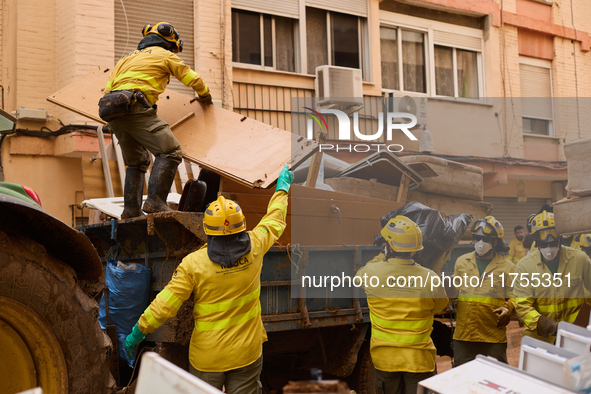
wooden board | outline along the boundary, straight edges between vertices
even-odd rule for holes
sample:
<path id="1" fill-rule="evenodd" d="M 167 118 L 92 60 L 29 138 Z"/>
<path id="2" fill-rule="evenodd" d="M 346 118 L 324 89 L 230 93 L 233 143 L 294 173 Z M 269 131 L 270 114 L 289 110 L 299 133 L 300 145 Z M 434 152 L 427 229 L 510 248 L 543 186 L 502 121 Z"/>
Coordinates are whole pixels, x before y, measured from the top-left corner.
<path id="1" fill-rule="evenodd" d="M 108 196 L 106 184 L 101 159 L 96 159 L 91 162 L 91 157 L 85 156 L 81 158 L 82 163 L 83 185 L 84 199 L 86 200 L 96 198 L 104 198 Z M 109 160 L 109 169 L 113 185 L 114 196 L 123 196 L 123 190 L 118 171 L 118 165 L 116 160 Z"/>
<path id="2" fill-rule="evenodd" d="M 173 127 L 173 131 L 181 146 L 184 158 L 199 165 L 251 188 L 267 188 L 276 181 L 281 170 L 285 164 L 295 167 L 305 160 L 319 148 L 317 143 L 289 132 L 212 105 L 205 107 L 191 97 L 166 89 L 157 103 L 159 116 Z M 83 77 L 48 97 L 48 101 L 80 114 L 100 123 L 104 123 L 98 116 L 98 103 L 108 79 L 109 69 L 100 69 Z"/>

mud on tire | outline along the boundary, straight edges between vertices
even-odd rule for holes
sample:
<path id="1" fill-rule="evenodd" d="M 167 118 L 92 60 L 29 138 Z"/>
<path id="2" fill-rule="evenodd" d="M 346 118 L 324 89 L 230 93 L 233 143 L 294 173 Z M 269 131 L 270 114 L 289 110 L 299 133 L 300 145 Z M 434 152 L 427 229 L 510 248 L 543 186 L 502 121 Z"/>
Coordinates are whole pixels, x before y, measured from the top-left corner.
<path id="1" fill-rule="evenodd" d="M 58 341 L 65 359 L 68 372 L 68 385 L 70 393 L 110 393 L 115 385 L 109 371 L 108 355 L 111 350 L 111 342 L 99 326 L 98 319 L 98 305 L 96 301 L 88 297 L 76 282 L 76 274 L 70 267 L 47 254 L 43 246 L 26 238 L 11 236 L 0 230 L 0 296 L 11 298 L 27 306 L 38 314 L 52 330 Z"/>

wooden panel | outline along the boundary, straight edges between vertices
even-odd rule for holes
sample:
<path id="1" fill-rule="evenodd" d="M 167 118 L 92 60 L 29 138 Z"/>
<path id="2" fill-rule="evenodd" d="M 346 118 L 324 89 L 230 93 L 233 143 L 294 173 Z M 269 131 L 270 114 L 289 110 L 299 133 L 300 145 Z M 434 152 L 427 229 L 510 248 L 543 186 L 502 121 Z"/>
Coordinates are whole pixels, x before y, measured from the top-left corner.
<path id="1" fill-rule="evenodd" d="M 167 89 L 158 102 L 158 115 L 169 124 L 173 125 L 192 112 L 196 114 L 177 126 L 173 131 L 181 145 L 185 159 L 250 187 L 266 188 L 275 182 L 283 166 L 288 163 L 294 166 L 303 161 L 319 148 L 316 143 L 275 127 L 248 118 L 244 119 L 242 115 L 211 105 L 205 108 L 190 97 Z M 47 98 L 51 102 L 83 115 L 100 123 L 104 123 L 98 116 L 98 102 L 108 78 L 107 70 L 98 70 L 69 85 Z"/>
<path id="2" fill-rule="evenodd" d="M 86 200 L 96 198 L 103 198 L 108 197 L 108 194 L 101 159 L 97 159 L 92 162 L 90 157 L 82 157 L 83 188 L 84 198 Z M 123 196 L 123 190 L 119 176 L 117 160 L 109 160 L 109 168 L 113 185 L 114 196 Z"/>

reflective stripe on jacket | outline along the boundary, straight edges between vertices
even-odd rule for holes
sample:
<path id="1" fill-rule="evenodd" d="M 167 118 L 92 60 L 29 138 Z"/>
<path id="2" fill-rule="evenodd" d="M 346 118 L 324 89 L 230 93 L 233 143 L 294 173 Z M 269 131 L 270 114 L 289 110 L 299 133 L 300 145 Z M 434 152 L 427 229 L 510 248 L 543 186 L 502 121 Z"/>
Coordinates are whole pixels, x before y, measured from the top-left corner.
<path id="1" fill-rule="evenodd" d="M 510 274 L 514 272 L 515 265 L 497 253 L 487 266 L 483 275 L 479 274 L 475 251 L 461 256 L 457 259 L 454 270 L 454 277 L 462 277 L 462 286 L 457 289 L 459 294 L 456 309 L 456 328 L 454 332 L 454 339 L 463 341 L 474 342 L 501 343 L 507 342 L 506 333 L 506 327 L 497 328 L 498 315 L 492 312 L 502 306 L 508 307 L 510 315 L 515 314 L 515 301 L 511 285 L 512 278 Z M 479 279 L 479 285 L 472 287 L 469 280 L 472 276 Z M 491 283 L 491 272 L 493 275 Z M 504 287 L 502 282 L 504 276 Z"/>
<path id="2" fill-rule="evenodd" d="M 104 93 L 116 90 L 142 91 L 152 106 L 156 103 L 160 94 L 165 90 L 170 81 L 171 74 L 185 85 L 194 89 L 197 94 L 204 96 L 209 93 L 209 89 L 199 74 L 186 65 L 181 58 L 172 52 L 160 47 L 154 46 L 134 51 L 119 60 L 115 68 L 111 73 L 107 84 Z"/>
<path id="3" fill-rule="evenodd" d="M 285 221 L 287 210 L 287 193 L 279 190 L 272 197 L 269 203 L 267 213 L 255 228 L 248 232 L 251 240 L 251 251 L 229 268 L 223 267 L 209 259 L 205 247 L 186 256 L 174 272 L 172 279 L 145 311 L 139 321 L 139 328 L 145 334 L 152 333 L 169 318 L 175 316 L 182 303 L 193 293 L 195 302 L 193 313 L 195 324 L 191 339 L 189 357 L 191 363 L 196 370 L 207 372 L 222 372 L 250 365 L 262 355 L 262 343 L 267 339 L 261 318 L 260 293 L 260 279 L 263 257 L 276 240 L 281 236 L 286 225 Z"/>
<path id="4" fill-rule="evenodd" d="M 541 314 L 556 321 L 574 322 L 585 300 L 585 294 L 591 290 L 591 261 L 585 253 L 565 246 L 561 246 L 557 273 L 555 276 L 542 261 L 539 250 L 530 253 L 517 264 L 516 271 L 519 275 L 515 282 L 514 293 L 515 291 L 517 315 L 527 325 L 524 334 L 553 344 L 556 337 L 543 338 L 537 334 L 537 323 Z M 536 274 L 541 282 L 539 286 L 532 286 L 532 274 Z M 529 285 L 524 280 L 520 280 L 521 275 L 528 279 Z M 561 286 L 557 278 L 562 282 Z"/>
<path id="5" fill-rule="evenodd" d="M 429 276 L 436 276 L 435 272 L 421 266 L 410 259 L 387 259 L 381 253 L 359 270 L 356 276 L 362 278 L 367 275 L 367 286 L 365 290 L 369 307 L 372 327 L 370 349 L 373 363 L 378 370 L 388 372 L 432 372 L 435 368 L 436 349 L 430 336 L 432 329 L 434 314 L 440 312 L 447 306 L 448 300 L 443 287 L 438 287 L 431 291 Z M 406 281 L 405 287 L 391 286 L 387 283 L 389 277 L 404 277 Z M 369 279 L 373 276 L 379 277 L 379 286 L 371 287 Z M 391 278 L 389 284 L 394 284 Z M 403 284 L 401 279 L 398 284 Z"/>

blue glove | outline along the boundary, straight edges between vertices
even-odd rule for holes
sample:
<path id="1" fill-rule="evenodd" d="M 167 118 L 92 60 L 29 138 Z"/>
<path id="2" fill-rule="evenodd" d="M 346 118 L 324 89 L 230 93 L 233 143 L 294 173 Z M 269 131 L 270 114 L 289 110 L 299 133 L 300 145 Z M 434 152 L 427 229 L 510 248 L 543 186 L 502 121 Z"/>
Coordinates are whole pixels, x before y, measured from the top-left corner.
<path id="1" fill-rule="evenodd" d="M 132 351 L 145 339 L 145 335 L 141 332 L 139 328 L 138 323 L 136 323 L 132 330 L 132 332 L 126 337 L 124 345 L 126 354 L 130 360 L 133 360 L 133 356 Z"/>
<path id="2" fill-rule="evenodd" d="M 276 192 L 280 190 L 282 190 L 288 193 L 290 188 L 291 183 L 293 183 L 294 178 L 294 174 L 291 170 L 290 172 L 288 165 L 286 164 L 279 175 L 277 182 L 276 188 Z"/>

